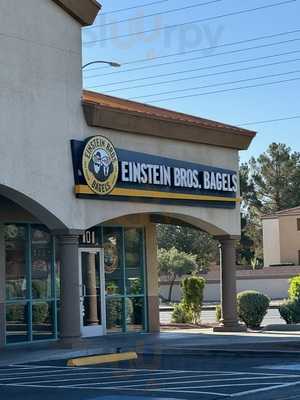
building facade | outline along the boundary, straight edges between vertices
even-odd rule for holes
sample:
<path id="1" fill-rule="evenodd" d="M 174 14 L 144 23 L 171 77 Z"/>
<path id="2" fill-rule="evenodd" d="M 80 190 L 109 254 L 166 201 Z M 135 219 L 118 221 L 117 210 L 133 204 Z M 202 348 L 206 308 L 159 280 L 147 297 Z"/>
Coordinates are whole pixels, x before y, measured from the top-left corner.
<path id="1" fill-rule="evenodd" d="M 281 211 L 274 214 L 263 217 L 263 237 L 264 259 L 264 265 L 267 266 L 286 264 L 300 265 L 300 207 L 293 208 Z"/>
<path id="2" fill-rule="evenodd" d="M 81 338 L 113 333 L 154 332 L 159 330 L 158 283 L 156 248 L 156 223 L 186 223 L 213 234 L 221 242 L 223 319 L 220 329 L 239 330 L 236 311 L 235 262 L 235 241 L 240 235 L 240 217 L 238 175 L 238 151 L 247 149 L 256 133 L 227 125 L 158 108 L 82 90 L 81 27 L 92 23 L 101 7 L 93 0 L 25 0 L 11 0 L 1 4 L 0 19 L 2 26 L 0 81 L 1 85 L 0 153 L 0 346 L 60 339 L 71 343 Z"/>

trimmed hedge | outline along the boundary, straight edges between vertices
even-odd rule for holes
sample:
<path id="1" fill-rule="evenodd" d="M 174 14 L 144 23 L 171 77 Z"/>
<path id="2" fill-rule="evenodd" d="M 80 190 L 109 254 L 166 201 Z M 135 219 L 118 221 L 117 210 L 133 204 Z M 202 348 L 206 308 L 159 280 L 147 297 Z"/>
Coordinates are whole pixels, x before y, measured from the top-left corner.
<path id="1" fill-rule="evenodd" d="M 180 323 L 185 324 L 192 323 L 193 319 L 193 317 L 192 313 L 184 303 L 180 303 L 176 305 L 175 305 L 174 309 L 172 313 L 172 317 L 171 321 L 174 323 Z"/>
<path id="2" fill-rule="evenodd" d="M 270 303 L 270 299 L 263 294 L 256 291 L 245 291 L 238 294 L 237 299 L 238 310 L 239 318 L 251 329 L 259 329 L 264 318 L 267 313 L 268 308 Z"/>
<path id="3" fill-rule="evenodd" d="M 279 312 L 281 316 L 287 324 L 295 324 L 300 323 L 300 276 L 296 276 L 289 280 L 290 284 L 288 292 L 288 298 L 279 308 Z"/>
<path id="4" fill-rule="evenodd" d="M 295 300 L 299 301 L 300 299 L 300 276 L 296 276 L 294 277 L 289 280 L 290 284 L 288 292 L 288 296 L 290 300 Z"/>
<path id="5" fill-rule="evenodd" d="M 220 321 L 222 317 L 222 310 L 221 305 L 216 305 L 215 314 L 216 318 L 216 322 L 220 322 Z"/>
<path id="6" fill-rule="evenodd" d="M 281 316 L 285 321 L 288 324 L 295 324 L 300 323 L 300 302 L 295 300 L 286 300 L 279 308 L 279 312 Z"/>
<path id="7" fill-rule="evenodd" d="M 32 311 L 32 322 L 37 324 L 46 322 L 47 319 L 49 315 L 49 307 L 48 303 L 41 303 L 37 304 L 33 304 Z"/>
<path id="8" fill-rule="evenodd" d="M 181 284 L 183 295 L 183 304 L 185 304 L 190 311 L 192 315 L 192 320 L 194 324 L 200 323 L 203 300 L 204 289 L 206 282 L 204 278 L 195 276 L 187 277 L 181 282 Z"/>

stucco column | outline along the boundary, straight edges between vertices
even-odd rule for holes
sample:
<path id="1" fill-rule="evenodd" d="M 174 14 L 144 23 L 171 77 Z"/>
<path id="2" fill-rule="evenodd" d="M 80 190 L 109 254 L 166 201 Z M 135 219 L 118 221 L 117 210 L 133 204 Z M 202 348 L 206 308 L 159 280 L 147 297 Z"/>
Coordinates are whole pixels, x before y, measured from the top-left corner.
<path id="1" fill-rule="evenodd" d="M 221 295 L 222 317 L 219 326 L 214 329 L 215 331 L 232 332 L 241 331 L 245 330 L 245 327 L 239 324 L 237 311 L 236 288 L 236 255 L 235 240 L 231 238 L 219 238 L 220 244 L 220 267 Z"/>
<path id="2" fill-rule="evenodd" d="M 0 347 L 3 347 L 5 343 L 5 308 L 5 296 L 6 298 L 5 289 L 6 276 L 5 255 L 5 246 L 4 229 L 4 225 L 0 223 Z"/>
<path id="3" fill-rule="evenodd" d="M 60 336 L 62 341 L 70 343 L 75 342 L 81 338 L 81 318 L 80 295 L 79 264 L 78 246 L 79 236 L 71 234 L 64 234 L 59 236 L 60 248 L 60 260 L 61 264 L 60 279 Z"/>
<path id="4" fill-rule="evenodd" d="M 147 275 L 148 313 L 148 332 L 160 332 L 159 304 L 159 291 L 158 284 L 159 280 L 158 273 L 157 247 L 156 232 L 156 225 L 149 222 L 146 226 L 146 259 Z"/>

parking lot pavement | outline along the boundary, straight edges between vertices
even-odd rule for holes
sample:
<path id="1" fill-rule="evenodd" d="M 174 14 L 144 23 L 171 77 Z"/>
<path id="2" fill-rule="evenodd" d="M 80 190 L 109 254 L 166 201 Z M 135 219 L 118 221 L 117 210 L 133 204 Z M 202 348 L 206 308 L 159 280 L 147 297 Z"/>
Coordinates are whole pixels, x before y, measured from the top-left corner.
<path id="1" fill-rule="evenodd" d="M 27 398 L 32 399 L 38 398 L 59 400 L 64 399 L 114 400 L 119 399 L 128 400 L 150 398 L 161 399 L 165 398 L 210 400 L 222 398 L 261 399 L 289 399 L 287 395 L 293 393 L 293 400 L 300 394 L 300 368 L 292 367 L 293 363 L 282 366 L 278 360 L 278 366 L 269 360 L 269 364 L 264 367 L 257 360 L 245 366 L 245 359 L 239 369 L 237 360 L 232 360 L 234 369 L 228 369 L 226 365 L 231 364 L 230 360 L 220 364 L 220 369 L 213 369 L 215 363 L 198 359 L 186 358 L 189 368 L 184 369 L 178 368 L 182 362 L 173 357 L 167 357 L 161 365 L 161 369 L 144 359 L 139 362 L 127 363 L 121 363 L 117 366 L 87 367 L 76 368 L 66 367 L 61 362 L 53 365 L 13 365 L 0 369 L 0 398 L 6 400 Z M 141 366 L 149 364 L 145 369 Z M 171 364 L 176 367 L 170 368 Z"/>

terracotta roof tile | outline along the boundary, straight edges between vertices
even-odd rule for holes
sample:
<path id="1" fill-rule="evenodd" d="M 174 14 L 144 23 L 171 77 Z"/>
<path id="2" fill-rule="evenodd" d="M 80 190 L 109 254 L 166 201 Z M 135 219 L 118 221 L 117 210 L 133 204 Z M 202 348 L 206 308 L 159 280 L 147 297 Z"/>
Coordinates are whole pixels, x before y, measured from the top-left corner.
<path id="1" fill-rule="evenodd" d="M 245 136 L 254 137 L 256 132 L 248 130 L 222 123 L 186 114 L 149 105 L 115 97 L 89 91 L 83 91 L 83 101 L 104 107 L 127 112 L 142 114 L 149 117 L 170 121 L 184 123 L 188 125 L 201 126 L 199 127 L 210 129 L 219 130 Z"/>

